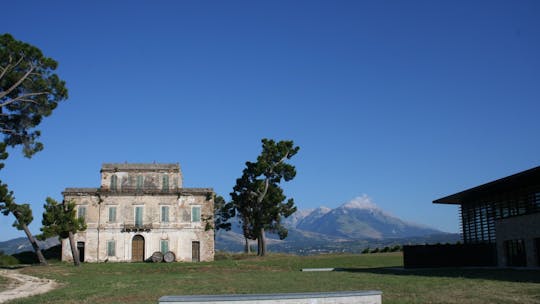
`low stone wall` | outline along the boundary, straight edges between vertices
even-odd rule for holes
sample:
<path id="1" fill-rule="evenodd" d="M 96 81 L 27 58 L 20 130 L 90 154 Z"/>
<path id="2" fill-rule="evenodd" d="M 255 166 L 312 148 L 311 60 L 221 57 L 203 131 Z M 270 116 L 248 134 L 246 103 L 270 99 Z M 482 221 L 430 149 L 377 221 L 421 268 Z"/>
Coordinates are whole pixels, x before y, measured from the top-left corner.
<path id="1" fill-rule="evenodd" d="M 194 304 L 198 303 L 211 304 L 244 304 L 248 303 L 259 304 L 268 304 L 272 303 L 285 304 L 365 304 L 382 304 L 382 291 L 347 291 L 345 292 L 328 292 L 306 293 L 270 294 L 223 295 L 209 295 L 187 296 L 164 296 L 159 299 L 159 304 L 172 304 L 176 303 L 187 304 Z"/>

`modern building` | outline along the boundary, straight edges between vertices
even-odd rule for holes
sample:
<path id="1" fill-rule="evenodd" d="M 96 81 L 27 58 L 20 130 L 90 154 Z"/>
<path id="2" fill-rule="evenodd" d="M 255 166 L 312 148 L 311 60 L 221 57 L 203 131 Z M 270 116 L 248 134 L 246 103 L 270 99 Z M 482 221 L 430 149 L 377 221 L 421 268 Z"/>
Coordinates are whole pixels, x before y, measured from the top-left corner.
<path id="1" fill-rule="evenodd" d="M 101 185 L 97 188 L 66 188 L 63 194 L 64 200 L 75 202 L 78 216 L 85 219 L 87 226 L 86 230 L 75 235 L 81 261 L 91 262 L 108 261 L 144 261 L 151 257 L 154 252 L 173 252 L 176 261 L 211 261 L 214 257 L 214 240 L 213 217 L 214 191 L 210 188 L 186 188 L 182 186 L 183 179 L 179 164 L 116 164 L 103 164 L 101 170 Z M 68 238 L 62 241 L 62 261 L 73 261 Z"/>
<path id="2" fill-rule="evenodd" d="M 511 266 L 524 267 L 540 267 L 540 166 L 506 177 L 466 190 L 432 201 L 438 204 L 454 204 L 460 206 L 462 236 L 464 244 L 492 244 L 496 254 L 497 265 L 501 267 Z"/>

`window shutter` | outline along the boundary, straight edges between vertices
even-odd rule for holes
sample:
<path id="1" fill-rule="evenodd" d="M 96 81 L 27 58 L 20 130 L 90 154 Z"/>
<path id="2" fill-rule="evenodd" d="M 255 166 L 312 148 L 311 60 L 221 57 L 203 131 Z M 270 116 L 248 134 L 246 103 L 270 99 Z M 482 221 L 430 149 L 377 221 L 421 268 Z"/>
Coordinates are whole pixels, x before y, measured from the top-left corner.
<path id="1" fill-rule="evenodd" d="M 192 207 L 192 222 L 200 222 L 201 216 L 201 208 L 198 206 L 194 206 L 196 207 Z"/>
<path id="2" fill-rule="evenodd" d="M 168 244 L 168 240 L 161 240 L 161 252 L 164 253 L 168 252 L 169 250 Z"/>
<path id="3" fill-rule="evenodd" d="M 143 223 L 143 207 L 136 207 L 135 210 L 135 224 L 137 227 L 141 227 Z"/>
<path id="4" fill-rule="evenodd" d="M 109 222 L 115 222 L 116 220 L 116 207 L 109 207 Z"/>
<path id="5" fill-rule="evenodd" d="M 113 240 L 111 240 L 107 242 L 107 256 L 115 256 L 115 241 Z"/>
<path id="6" fill-rule="evenodd" d="M 169 222 L 169 206 L 162 206 L 161 209 L 162 213 L 161 214 L 161 221 L 164 222 Z"/>

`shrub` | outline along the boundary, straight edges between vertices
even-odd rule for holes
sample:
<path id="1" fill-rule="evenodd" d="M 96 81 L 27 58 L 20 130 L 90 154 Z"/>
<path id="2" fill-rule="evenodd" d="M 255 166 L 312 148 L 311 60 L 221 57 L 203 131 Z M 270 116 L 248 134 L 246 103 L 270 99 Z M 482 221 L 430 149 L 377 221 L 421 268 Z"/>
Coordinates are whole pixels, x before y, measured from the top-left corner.
<path id="1" fill-rule="evenodd" d="M 20 264 L 19 259 L 18 261 L 15 257 L 8 255 L 2 255 L 4 254 L 0 255 L 0 266 L 10 266 Z"/>

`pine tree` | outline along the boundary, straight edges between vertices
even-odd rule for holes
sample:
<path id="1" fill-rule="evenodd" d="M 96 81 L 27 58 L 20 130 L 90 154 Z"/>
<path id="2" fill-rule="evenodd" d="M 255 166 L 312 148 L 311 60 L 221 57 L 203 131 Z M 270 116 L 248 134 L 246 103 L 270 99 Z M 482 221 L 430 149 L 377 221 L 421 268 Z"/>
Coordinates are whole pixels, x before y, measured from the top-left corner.
<path id="1" fill-rule="evenodd" d="M 244 235 L 246 239 L 256 239 L 258 243 L 258 256 L 266 256 L 266 240 L 265 231 L 277 233 L 282 240 L 287 236 L 287 229 L 280 223 L 283 217 L 288 217 L 296 211 L 293 198 L 289 199 L 285 202 L 286 197 L 279 185 L 282 180 L 289 181 L 295 177 L 296 173 L 295 167 L 285 162 L 290 159 L 299 151 L 299 147 L 295 146 L 293 141 L 277 141 L 266 139 L 262 139 L 262 151 L 255 162 L 246 162 L 246 166 L 241 177 L 236 182 L 231 194 L 233 206 L 241 221 Z"/>

